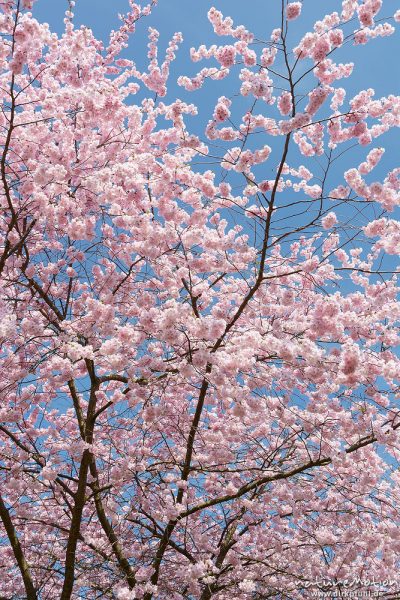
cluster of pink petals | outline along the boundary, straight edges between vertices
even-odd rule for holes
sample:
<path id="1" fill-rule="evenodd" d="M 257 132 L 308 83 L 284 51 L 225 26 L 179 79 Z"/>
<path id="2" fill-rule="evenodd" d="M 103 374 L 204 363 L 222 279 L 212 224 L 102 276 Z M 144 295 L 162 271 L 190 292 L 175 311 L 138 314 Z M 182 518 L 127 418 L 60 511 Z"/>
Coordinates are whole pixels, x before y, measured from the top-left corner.
<path id="1" fill-rule="evenodd" d="M 297 145 L 301 153 L 305 156 L 321 155 L 324 151 L 324 133 L 325 131 L 324 124 L 316 122 L 317 123 L 312 123 L 299 130 L 294 133 L 293 138 Z"/>
<path id="2" fill-rule="evenodd" d="M 347 78 L 353 73 L 354 63 L 342 63 L 336 64 L 330 58 L 326 58 L 317 65 L 314 70 L 314 74 L 319 80 L 321 84 L 330 85 L 335 81 L 342 78 Z"/>
<path id="3" fill-rule="evenodd" d="M 370 172 L 371 170 L 375 168 L 380 161 L 385 151 L 384 148 L 375 148 L 370 151 L 367 156 L 366 160 L 359 165 L 358 170 L 361 174 L 365 174 Z"/>
<path id="4" fill-rule="evenodd" d="M 334 212 L 330 212 L 321 219 L 321 223 L 324 229 L 329 229 L 333 227 L 337 222 L 337 218 L 335 213 Z"/>
<path id="5" fill-rule="evenodd" d="M 219 46 L 214 55 L 218 62 L 224 67 L 229 68 L 235 64 L 236 48 L 232 45 L 228 45 L 224 46 Z"/>
<path id="6" fill-rule="evenodd" d="M 289 114 L 292 110 L 292 98 L 290 93 L 288 92 L 283 92 L 279 98 L 278 101 L 277 105 L 281 115 L 285 116 Z"/>
<path id="7" fill-rule="evenodd" d="M 318 87 L 313 90 L 309 93 L 309 101 L 304 111 L 310 115 L 314 115 L 324 103 L 329 94 L 331 93 L 332 89 L 328 87 L 322 87 Z"/>
<path id="8" fill-rule="evenodd" d="M 41 40 L 44 35 L 49 43 L 51 38 L 49 32 L 45 30 L 45 26 L 41 25 L 35 20 L 29 18 L 25 15 L 21 15 L 20 20 L 20 25 L 17 30 L 15 38 L 13 56 L 9 63 L 14 74 L 22 74 L 24 65 L 31 61 L 37 61 L 42 55 Z M 5 47 L 2 52 L 6 57 L 8 53 Z"/>
<path id="9" fill-rule="evenodd" d="M 389 23 L 381 23 L 371 28 L 365 27 L 354 34 L 354 43 L 357 45 L 362 45 L 368 43 L 372 39 L 379 37 L 386 37 L 391 35 L 395 32 L 395 28 Z"/>
<path id="10" fill-rule="evenodd" d="M 364 0 L 363 4 L 359 5 L 357 8 L 358 17 L 361 25 L 365 27 L 371 27 L 374 23 L 374 19 L 375 15 L 379 12 L 382 6 L 382 0 Z"/>
<path id="11" fill-rule="evenodd" d="M 237 140 L 242 138 L 242 133 L 235 128 L 231 127 L 224 127 L 217 129 L 216 124 L 217 120 L 215 118 L 209 121 L 205 129 L 205 133 L 208 139 L 213 140 L 219 139 L 227 142 Z"/>
<path id="12" fill-rule="evenodd" d="M 226 78 L 229 74 L 229 70 L 224 68 L 217 69 L 213 67 L 208 68 L 203 68 L 196 76 L 191 78 L 186 76 L 179 76 L 177 81 L 180 86 L 184 87 L 187 91 L 192 91 L 200 89 L 204 83 L 206 79 L 216 80 L 220 80 Z"/>
<path id="13" fill-rule="evenodd" d="M 229 35 L 240 40 L 242 40 L 248 43 L 252 42 L 254 37 L 252 33 L 251 33 L 242 26 L 233 27 L 233 20 L 229 17 L 224 18 L 221 12 L 216 9 L 217 8 L 212 7 L 208 12 L 208 18 L 213 27 L 215 33 L 220 36 L 227 36 Z"/>
<path id="14" fill-rule="evenodd" d="M 234 170 L 240 172 L 248 172 L 252 166 L 265 162 L 268 158 L 271 152 L 270 146 L 266 145 L 264 147 L 254 152 L 247 150 L 243 150 L 239 147 L 233 147 L 225 154 L 221 166 L 227 170 Z"/>
<path id="15" fill-rule="evenodd" d="M 131 9 L 128 14 L 121 16 L 121 19 L 123 23 L 119 29 L 111 32 L 108 46 L 106 50 L 106 56 L 105 60 L 106 64 L 111 63 L 120 53 L 122 49 L 127 47 L 127 43 L 130 35 L 134 33 L 136 29 L 136 22 L 143 16 L 148 16 L 155 5 L 157 4 L 158 0 L 153 0 L 147 5 L 143 7 L 132 0 L 129 0 L 130 8 Z"/>
<path id="16" fill-rule="evenodd" d="M 393 211 L 395 207 L 400 205 L 399 180 L 399 173 L 394 171 L 389 174 L 382 183 L 378 182 L 374 182 L 368 185 L 362 177 L 361 171 L 353 167 L 344 173 L 344 177 L 347 182 L 359 196 L 368 200 L 374 200 L 382 205 L 387 211 Z"/>
<path id="17" fill-rule="evenodd" d="M 371 237 L 380 237 L 379 241 L 375 243 L 375 249 L 381 249 L 388 254 L 395 255 L 400 255 L 400 225 L 399 221 L 392 219 L 382 218 L 373 221 L 363 228 L 366 236 Z"/>
<path id="18" fill-rule="evenodd" d="M 253 95 L 255 98 L 262 99 L 268 103 L 272 102 L 272 94 L 273 90 L 272 81 L 265 69 L 260 72 L 255 72 L 246 68 L 241 70 L 239 77 L 242 82 L 240 90 L 243 96 Z"/>
<path id="19" fill-rule="evenodd" d="M 229 99 L 224 96 L 219 98 L 214 110 L 213 117 L 216 122 L 221 122 L 225 121 L 229 118 L 230 114 L 229 106 L 230 107 L 232 103 Z"/>
<path id="20" fill-rule="evenodd" d="M 280 132 L 285 135 L 295 130 L 303 127 L 309 124 L 311 121 L 309 114 L 305 113 L 298 113 L 293 117 L 286 121 L 280 121 L 279 124 Z"/>
<path id="21" fill-rule="evenodd" d="M 286 10 L 286 16 L 289 21 L 297 18 L 300 16 L 301 10 L 302 7 L 301 2 L 291 2 L 287 5 Z"/>
<path id="22" fill-rule="evenodd" d="M 273 47 L 267 47 L 263 48 L 261 55 L 261 65 L 265 68 L 271 67 L 274 63 L 278 51 L 275 46 L 271 46 Z"/>
<path id="23" fill-rule="evenodd" d="M 329 546 L 329 574 L 341 581 L 352 576 L 397 577 L 399 564 L 398 498 L 394 491 L 400 476 L 368 440 L 378 440 L 399 461 L 398 430 L 391 428 L 399 368 L 397 322 L 400 315 L 395 277 L 383 271 L 382 254 L 400 253 L 400 223 L 381 214 L 400 205 L 400 168 L 384 172 L 383 148 L 373 147 L 362 161 L 344 153 L 345 174 L 336 163 L 323 184 L 320 169 L 354 142 L 365 146 L 400 123 L 400 99 L 393 95 L 377 99 L 369 87 L 346 100 L 345 88 L 332 87 L 335 80 L 351 75 L 352 63 L 335 64 L 333 52 L 352 36 L 357 14 L 362 25 L 355 41 L 390 31 L 387 25 L 374 25 L 381 1 L 343 0 L 341 13 L 326 14 L 302 39 L 294 55 L 310 59 L 295 66 L 309 77 L 282 92 L 281 59 L 285 30 L 274 29 L 268 42 L 252 47 L 253 35 L 214 8 L 208 14 L 216 34 L 234 39 L 190 52 L 193 60 L 212 59 L 216 64 L 178 82 L 192 91 L 208 80 L 224 79 L 239 64 L 237 88 L 219 85 L 206 129 L 209 147 L 186 128 L 186 115 L 197 115 L 196 107 L 181 100 L 162 101 L 181 36 L 175 33 L 160 61 L 158 30 L 149 29 L 148 68 L 144 74 L 120 55 L 138 20 L 152 10 L 130 1 L 131 10 L 105 50 L 88 28 L 74 29 L 72 11 L 66 12 L 65 35 L 58 37 L 25 12 L 13 34 L 13 2 L 1 3 L 0 27 L 6 41 L 0 49 L 4 111 L 0 119 L 4 155 L 2 211 L 0 261 L 0 441 L 2 456 L 1 494 L 14 520 L 22 549 L 44 596 L 58 598 L 68 554 L 68 539 L 83 459 L 88 455 L 100 473 L 88 470 L 76 545 L 75 597 L 107 591 L 119 600 L 179 596 L 202 597 L 212 590 L 223 600 L 240 599 L 271 593 L 299 599 L 311 591 L 305 585 L 328 573 L 321 548 Z M 6 530 L 2 539 L 0 595 L 27 597 Z M 97 402 L 93 431 L 82 426 L 81 418 L 95 395 Z M 132 77 L 152 92 L 134 104 L 126 96 L 139 90 Z M 285 9 L 288 22 L 299 16 L 303 4 L 291 1 Z M 165 536 L 171 533 L 158 573 L 154 570 Z M 19 101 L 9 141 L 11 103 Z M 125 574 L 134 570 L 135 591 L 130 590 Z M 369 181 L 371 171 L 379 165 L 376 181 Z M 14 57 L 7 42 L 14 35 Z M 345 452 L 360 440 L 358 451 Z M 189 449 L 189 469 L 182 468 Z M 234 106 L 238 88 L 243 96 Z"/>
<path id="24" fill-rule="evenodd" d="M 332 46 L 330 40 L 329 35 L 325 33 L 323 34 L 312 33 L 310 32 L 303 37 L 298 46 L 294 48 L 294 52 L 298 58 L 304 59 L 308 57 L 313 59 L 317 63 L 325 59 L 326 55 L 330 52 Z"/>

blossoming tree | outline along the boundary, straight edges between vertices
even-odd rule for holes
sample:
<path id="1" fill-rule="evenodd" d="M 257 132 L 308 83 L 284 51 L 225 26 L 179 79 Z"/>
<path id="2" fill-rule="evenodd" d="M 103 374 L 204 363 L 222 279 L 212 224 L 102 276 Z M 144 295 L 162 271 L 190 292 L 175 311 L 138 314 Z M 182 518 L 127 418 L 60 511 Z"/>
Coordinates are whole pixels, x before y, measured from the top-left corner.
<path id="1" fill-rule="evenodd" d="M 336 58 L 393 33 L 400 14 L 386 15 L 381 0 L 345 0 L 292 43 L 291 32 L 301 27 L 301 3 L 273 0 L 281 15 L 263 41 L 213 8 L 207 15 L 220 44 L 191 50 L 192 61 L 208 61 L 196 75 L 179 77 L 183 98 L 212 80 L 239 78 L 238 94 L 220 97 L 201 136 L 189 132 L 187 121 L 197 110 L 190 102 L 167 97 L 169 71 L 182 35 L 174 35 L 161 62 L 158 58 L 158 31 L 149 28 L 148 67 L 144 71 L 120 55 L 137 26 L 156 6 L 133 3 L 105 48 L 86 27 L 73 27 L 73 1 L 65 16 L 65 32 L 60 38 L 33 17 L 31 0 L 0 0 L 1 74 L 0 419 L 0 594 L 7 599 L 103 598 L 157 600 L 307 598 L 317 589 L 377 589 L 386 598 L 399 597 L 399 434 L 397 324 L 398 311 L 395 255 L 399 252 L 400 228 L 392 213 L 399 202 L 399 169 L 385 166 L 384 135 L 400 121 L 400 102 L 397 96 L 380 97 L 369 87 L 347 98 L 342 83 L 354 67 Z"/>

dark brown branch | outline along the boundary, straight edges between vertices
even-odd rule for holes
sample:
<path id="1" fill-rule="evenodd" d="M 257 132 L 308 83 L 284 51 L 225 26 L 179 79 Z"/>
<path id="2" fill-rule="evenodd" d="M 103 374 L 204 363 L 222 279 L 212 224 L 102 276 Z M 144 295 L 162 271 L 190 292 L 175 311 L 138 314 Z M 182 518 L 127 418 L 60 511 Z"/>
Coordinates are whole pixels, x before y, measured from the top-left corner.
<path id="1" fill-rule="evenodd" d="M 127 558 L 124 556 L 122 547 L 109 520 L 106 515 L 101 497 L 101 492 L 99 484 L 99 478 L 96 463 L 93 457 L 90 466 L 90 472 L 95 481 L 93 485 L 94 499 L 97 515 L 101 525 L 105 533 L 120 567 L 126 578 L 129 588 L 132 590 L 136 583 L 135 574 Z"/>
<path id="2" fill-rule="evenodd" d="M 25 588 L 27 600 L 37 600 L 37 594 L 33 582 L 29 566 L 26 560 L 19 540 L 12 521 L 9 511 L 5 505 L 2 497 L 0 493 L 0 517 L 3 523 L 5 529 L 21 574 Z"/>
<path id="3" fill-rule="evenodd" d="M 65 571 L 64 582 L 61 595 L 59 600 L 70 600 L 73 591 L 73 587 L 75 579 L 76 554 L 77 542 L 80 537 L 80 529 L 83 510 L 85 503 L 85 495 L 89 465 L 91 460 L 91 453 L 86 449 L 83 453 L 79 473 L 79 481 L 77 491 L 75 495 L 75 500 L 68 540 L 67 545 L 65 563 Z"/>

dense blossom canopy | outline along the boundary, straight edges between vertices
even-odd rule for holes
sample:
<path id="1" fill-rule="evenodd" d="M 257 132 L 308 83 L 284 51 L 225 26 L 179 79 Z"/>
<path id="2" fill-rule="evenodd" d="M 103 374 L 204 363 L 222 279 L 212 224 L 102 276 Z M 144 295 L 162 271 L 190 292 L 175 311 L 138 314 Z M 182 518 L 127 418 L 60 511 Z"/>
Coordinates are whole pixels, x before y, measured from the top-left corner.
<path id="1" fill-rule="evenodd" d="M 0 0 L 1 191 L 0 250 L 0 596 L 9 599 L 102 598 L 156 600 L 249 600 L 306 598 L 319 589 L 381 590 L 385 598 L 399 597 L 400 514 L 398 378 L 399 374 L 396 257 L 400 249 L 400 227 L 394 212 L 399 203 L 400 173 L 381 145 L 400 120 L 400 98 L 394 95 L 382 97 L 370 87 L 347 96 L 343 81 L 352 75 L 354 46 L 380 43 L 379 38 L 393 34 L 400 12 L 388 16 L 380 0 L 346 0 L 295 39 L 303 18 L 302 3 L 273 0 L 281 15 L 263 40 L 213 7 L 208 14 L 216 44 L 191 49 L 191 60 L 207 65 L 177 78 L 185 101 L 169 97 L 170 70 L 183 36 L 175 33 L 160 61 L 157 30 L 149 28 L 148 65 L 143 71 L 123 54 L 130 36 L 156 11 L 156 0 L 145 6 L 133 3 L 106 47 L 86 27 L 74 27 L 74 1 L 65 15 L 65 33 L 59 37 L 34 18 L 33 0 Z M 189 122 L 198 113 L 187 92 L 238 76 L 237 92 L 219 96 L 201 136 L 189 131 Z"/>

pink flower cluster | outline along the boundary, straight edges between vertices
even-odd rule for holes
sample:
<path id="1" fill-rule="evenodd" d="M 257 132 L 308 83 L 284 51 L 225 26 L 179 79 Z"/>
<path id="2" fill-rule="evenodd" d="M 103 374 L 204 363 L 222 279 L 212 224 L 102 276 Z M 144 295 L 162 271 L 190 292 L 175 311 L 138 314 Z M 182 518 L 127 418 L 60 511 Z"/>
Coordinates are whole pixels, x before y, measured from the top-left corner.
<path id="1" fill-rule="evenodd" d="M 280 112 L 282 116 L 288 115 L 292 110 L 292 98 L 290 93 L 288 92 L 283 92 L 279 98 L 278 101 L 277 105 Z"/>
<path id="2" fill-rule="evenodd" d="M 272 46 L 273 47 L 264 47 L 261 54 L 261 65 L 265 68 L 267 68 L 273 65 L 278 51 L 276 47 Z"/>
<path id="3" fill-rule="evenodd" d="M 216 45 L 212 45 L 209 49 L 203 44 L 202 43 L 197 50 L 193 47 L 190 48 L 190 56 L 192 61 L 194 62 L 198 62 L 203 59 L 209 59 L 214 56 L 215 50 L 216 52 L 217 47 Z"/>
<path id="4" fill-rule="evenodd" d="M 50 42 L 50 37 L 42 25 L 35 20 L 28 18 L 27 14 L 22 14 L 20 18 L 14 34 L 14 50 L 12 59 L 10 62 L 11 67 L 14 74 L 22 74 L 24 65 L 31 61 L 35 61 L 42 57 L 41 41 L 44 35 Z"/>
<path id="5" fill-rule="evenodd" d="M 380 23 L 372 28 L 366 27 L 358 31 L 354 35 L 354 43 L 357 45 L 362 45 L 368 43 L 369 40 L 379 37 L 386 37 L 391 35 L 395 32 L 395 28 L 389 23 Z"/>
<path id="6" fill-rule="evenodd" d="M 156 5 L 158 0 L 153 0 L 147 5 L 143 7 L 131 0 L 129 0 L 130 7 L 131 9 L 127 15 L 120 15 L 120 18 L 123 23 L 119 29 L 111 32 L 105 60 L 105 64 L 109 64 L 118 56 L 122 49 L 126 47 L 129 36 L 136 30 L 136 23 L 142 16 L 146 16 L 150 14 L 152 7 Z"/>
<path id="7" fill-rule="evenodd" d="M 331 102 L 330 107 L 337 115 L 338 108 L 343 105 L 345 98 L 346 94 L 346 90 L 345 89 L 340 87 L 341 88 L 335 88 Z"/>
<path id="8" fill-rule="evenodd" d="M 371 222 L 366 226 L 364 228 L 364 232 L 367 237 L 380 237 L 379 241 L 375 243 L 375 249 L 382 250 L 388 254 L 395 255 L 400 255 L 400 225 L 399 221 L 385 218 L 382 218 Z"/>
<path id="9" fill-rule="evenodd" d="M 242 95 L 245 96 L 252 94 L 255 98 L 262 99 L 268 103 L 272 101 L 273 83 L 266 70 L 263 70 L 259 72 L 254 72 L 247 69 L 242 69 L 239 78 L 243 82 L 240 89 Z"/>
<path id="10" fill-rule="evenodd" d="M 265 162 L 268 158 L 271 152 L 271 148 L 267 145 L 259 150 L 252 152 L 249 150 L 242 151 L 242 149 L 238 147 L 231 148 L 224 156 L 221 166 L 227 170 L 234 170 L 240 172 L 248 172 L 253 165 Z"/>
<path id="11" fill-rule="evenodd" d="M 301 2 L 292 2 L 287 5 L 286 10 L 286 16 L 288 20 L 293 20 L 299 17 L 301 12 L 301 8 L 302 8 Z"/>
<path id="12" fill-rule="evenodd" d="M 181 33 L 175 33 L 169 43 L 166 52 L 165 59 L 160 67 L 157 60 L 158 50 L 158 45 L 159 33 L 155 28 L 150 28 L 149 31 L 148 57 L 150 61 L 148 73 L 141 74 L 136 70 L 136 76 L 145 84 L 148 89 L 157 93 L 159 97 L 164 97 L 167 92 L 166 83 L 169 77 L 170 65 L 176 57 L 175 53 L 183 39 Z"/>
<path id="13" fill-rule="evenodd" d="M 333 227 L 337 222 L 337 218 L 335 213 L 334 212 L 330 212 L 321 219 L 321 223 L 324 229 L 329 229 Z"/>
<path id="14" fill-rule="evenodd" d="M 336 64 L 330 58 L 326 58 L 316 66 L 314 70 L 314 74 L 319 80 L 322 84 L 329 85 L 333 83 L 336 80 L 349 77 L 352 73 L 354 67 L 354 63 L 342 63 Z"/>
<path id="15" fill-rule="evenodd" d="M 313 47 L 312 53 L 312 57 L 316 63 L 324 59 L 331 49 L 331 45 L 328 37 L 319 37 L 316 41 Z"/>
<path id="16" fill-rule="evenodd" d="M 224 127 L 220 129 L 216 129 L 216 122 L 215 118 L 209 121 L 205 129 L 205 133 L 208 139 L 213 140 L 220 139 L 224 141 L 233 141 L 242 138 L 241 132 L 236 129 L 232 127 Z"/>
<path id="17" fill-rule="evenodd" d="M 221 12 L 214 7 L 212 7 L 208 12 L 208 18 L 213 27 L 215 33 L 220 36 L 231 36 L 237 39 L 242 40 L 248 43 L 252 42 L 254 38 L 253 34 L 246 30 L 243 26 L 233 27 L 233 20 L 229 17 L 224 18 Z"/>
<path id="18" fill-rule="evenodd" d="M 355 12 L 358 5 L 358 0 L 342 0 L 342 9 L 340 17 L 343 22 L 349 21 Z"/>
<path id="19" fill-rule="evenodd" d="M 364 180 L 361 176 L 358 170 L 354 168 L 347 170 L 344 174 L 344 178 L 348 185 L 352 187 L 355 192 L 359 195 L 365 198 L 368 197 L 368 187 Z"/>
<path id="20" fill-rule="evenodd" d="M 310 116 L 305 113 L 297 113 L 294 117 L 286 121 L 279 121 L 279 128 L 281 133 L 285 135 L 297 129 L 304 127 L 310 123 Z"/>
<path id="21" fill-rule="evenodd" d="M 298 146 L 299 150 L 303 156 L 311 157 L 311 156 L 323 154 L 323 146 L 324 126 L 320 122 L 315 124 L 311 124 L 306 127 L 305 128 L 295 132 L 293 136 L 294 141 Z"/>
<path id="22" fill-rule="evenodd" d="M 364 0 L 364 3 L 357 7 L 358 17 L 361 25 L 365 27 L 371 27 L 374 23 L 374 16 L 378 13 L 382 6 L 382 0 Z"/>
<path id="23" fill-rule="evenodd" d="M 196 76 L 192 78 L 185 76 L 179 76 L 177 81 L 180 86 L 184 87 L 187 91 L 192 91 L 200 89 L 206 79 L 219 80 L 226 78 L 229 74 L 229 70 L 225 68 L 217 69 L 213 67 L 202 69 Z"/>
<path id="24" fill-rule="evenodd" d="M 347 182 L 359 196 L 368 200 L 374 200 L 380 203 L 386 210 L 393 211 L 395 207 L 400 205 L 399 182 L 398 173 L 392 172 L 388 174 L 383 183 L 377 182 L 373 182 L 368 186 L 358 169 L 352 168 L 344 173 L 344 177 Z"/>
<path id="25" fill-rule="evenodd" d="M 346 377 L 348 384 L 357 383 L 357 376 L 356 372 L 360 362 L 360 352 L 358 346 L 354 344 L 349 344 L 345 346 L 341 354 L 340 367 L 341 371 Z"/>
<path id="26" fill-rule="evenodd" d="M 214 55 L 218 62 L 225 68 L 229 68 L 235 64 L 236 50 L 235 46 L 231 45 L 227 45 L 225 46 L 220 46 L 216 51 Z"/>
<path id="27" fill-rule="evenodd" d="M 203 59 L 209 59 L 213 57 L 225 68 L 231 68 L 235 63 L 236 55 L 238 54 L 242 56 L 244 64 L 247 66 L 254 66 L 257 62 L 257 56 L 254 50 L 250 49 L 247 42 L 240 40 L 231 45 L 218 46 L 213 45 L 208 48 L 204 45 L 200 45 L 198 49 L 192 48 L 190 50 L 190 54 L 192 61 L 197 62 Z"/>
<path id="28" fill-rule="evenodd" d="M 365 174 L 369 173 L 378 164 L 382 157 L 385 151 L 384 148 L 375 148 L 369 152 L 366 158 L 366 160 L 359 165 L 358 170 L 360 173 Z"/>
<path id="29" fill-rule="evenodd" d="M 222 122 L 228 119 L 230 115 L 230 111 L 229 108 L 232 103 L 229 99 L 223 96 L 218 99 L 218 102 L 214 110 L 213 117 L 216 122 Z"/>
<path id="30" fill-rule="evenodd" d="M 250 67 L 257 65 L 257 56 L 255 51 L 251 49 L 243 42 L 236 42 L 235 46 L 237 50 L 242 56 L 245 66 Z"/>
<path id="31" fill-rule="evenodd" d="M 294 52 L 297 57 L 301 59 L 309 57 L 313 59 L 316 62 L 323 60 L 331 48 L 329 38 L 326 34 L 320 35 L 310 32 L 303 37 L 298 46 L 294 48 Z"/>
<path id="32" fill-rule="evenodd" d="M 332 90 L 331 88 L 327 87 L 317 87 L 309 93 L 309 100 L 308 104 L 305 109 L 305 112 L 313 116 L 319 109 L 325 101 L 327 97 Z"/>

